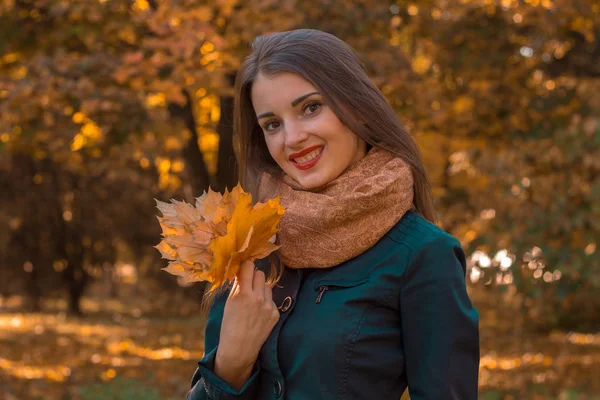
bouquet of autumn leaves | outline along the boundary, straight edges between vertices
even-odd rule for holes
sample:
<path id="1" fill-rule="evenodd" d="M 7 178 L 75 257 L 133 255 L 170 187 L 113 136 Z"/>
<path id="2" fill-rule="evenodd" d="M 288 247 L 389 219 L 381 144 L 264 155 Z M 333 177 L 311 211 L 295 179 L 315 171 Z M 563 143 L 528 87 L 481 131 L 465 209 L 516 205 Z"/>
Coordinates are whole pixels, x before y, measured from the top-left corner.
<path id="1" fill-rule="evenodd" d="M 185 282 L 207 281 L 212 283 L 210 290 L 213 291 L 227 281 L 232 282 L 244 261 L 264 258 L 280 247 L 274 244 L 278 224 L 285 210 L 280 204 L 279 197 L 253 206 L 251 194 L 244 192 L 239 183 L 230 193 L 226 190 L 223 195 L 210 189 L 197 199 L 194 206 L 185 202 L 171 199 L 170 203 L 155 200 L 163 217 L 157 217 L 161 226 L 163 239 L 156 247 L 161 253 L 163 258 L 170 261 L 164 270 L 174 275 L 182 277 Z"/>

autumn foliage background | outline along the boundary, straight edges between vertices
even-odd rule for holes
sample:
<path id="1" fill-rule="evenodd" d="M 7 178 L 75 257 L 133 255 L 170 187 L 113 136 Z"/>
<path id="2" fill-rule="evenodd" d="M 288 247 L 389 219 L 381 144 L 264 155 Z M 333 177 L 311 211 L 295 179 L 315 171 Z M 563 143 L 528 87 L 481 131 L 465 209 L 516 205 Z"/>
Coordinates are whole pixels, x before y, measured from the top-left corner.
<path id="1" fill-rule="evenodd" d="M 369 73 L 414 135 L 427 161 L 442 227 L 459 238 L 469 255 L 468 287 L 481 316 L 481 398 L 486 399 L 600 399 L 600 322 L 600 252 L 600 4 L 593 0 L 433 0 L 411 1 L 350 0 L 336 1 L 258 0 L 3 0 L 0 4 L 0 397 L 7 399 L 183 399 L 203 345 L 203 320 L 198 311 L 203 285 L 188 286 L 160 270 L 166 264 L 154 247 L 161 239 L 154 199 L 192 199 L 210 186 L 219 192 L 236 185 L 231 124 L 233 79 L 252 38 L 262 33 L 306 27 L 330 31 L 353 45 Z"/>

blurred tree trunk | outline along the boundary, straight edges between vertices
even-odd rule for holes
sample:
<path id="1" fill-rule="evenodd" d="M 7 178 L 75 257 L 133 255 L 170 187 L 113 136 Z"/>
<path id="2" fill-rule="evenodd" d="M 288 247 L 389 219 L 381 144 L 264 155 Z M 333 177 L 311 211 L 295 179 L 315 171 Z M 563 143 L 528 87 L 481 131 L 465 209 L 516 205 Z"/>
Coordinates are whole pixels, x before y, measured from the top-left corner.
<path id="1" fill-rule="evenodd" d="M 41 238 L 39 232 L 39 228 L 36 227 L 32 230 L 37 233 L 31 233 L 33 241 L 32 251 L 31 270 L 27 270 L 29 277 L 27 285 L 27 291 L 30 302 L 30 310 L 33 312 L 37 312 L 41 311 L 41 298 L 42 296 L 39 279 L 40 274 L 39 271 L 44 260 L 41 253 L 40 242 Z"/>
<path id="2" fill-rule="evenodd" d="M 81 228 L 81 218 L 83 217 L 81 207 L 81 195 L 76 188 L 74 195 L 71 226 L 67 226 L 66 221 L 61 217 L 62 233 L 60 237 L 59 245 L 67 259 L 67 267 L 64 271 L 64 276 L 68 285 L 68 312 L 73 315 L 79 316 L 83 315 L 80 302 L 89 281 L 89 276 L 83 267 L 84 257 L 84 249 L 82 241 L 84 235 Z"/>
<path id="3" fill-rule="evenodd" d="M 169 103 L 168 108 L 171 117 L 182 119 L 186 127 L 190 131 L 191 135 L 183 151 L 183 154 L 194 196 L 200 196 L 203 191 L 207 190 L 211 183 L 211 179 L 198 144 L 198 134 L 195 119 L 192 108 L 191 97 L 187 91 L 182 90 L 187 100 L 185 105 L 182 106 L 174 103 Z"/>
<path id="4" fill-rule="evenodd" d="M 184 123 L 191 135 L 183 151 L 186 168 L 193 192 L 193 196 L 200 196 L 202 192 L 208 189 L 212 182 L 201 151 L 198 144 L 198 136 L 196 120 L 193 113 L 192 100 L 188 91 L 182 88 L 182 92 L 187 100 L 184 106 L 174 103 L 168 103 L 168 109 L 169 113 L 172 118 L 180 118 Z M 155 12 L 158 8 L 158 3 L 154 0 L 147 1 L 149 6 Z"/>
<path id="5" fill-rule="evenodd" d="M 77 176 L 70 176 L 68 188 L 72 190 L 73 197 L 71 210 L 64 210 L 61 200 L 62 196 L 61 185 L 55 165 L 48 161 L 46 165 L 52 178 L 53 193 L 49 197 L 49 206 L 52 207 L 56 224 L 55 232 L 56 246 L 56 253 L 68 263 L 63 271 L 63 278 L 68 288 L 68 312 L 73 315 L 82 316 L 81 299 L 89 282 L 89 276 L 83 267 L 84 255 L 83 236 L 84 238 L 82 219 L 84 215 L 82 208 L 81 187 L 83 179 Z M 64 211 L 70 211 L 71 215 L 69 225 L 65 219 Z"/>
<path id="6" fill-rule="evenodd" d="M 40 276 L 39 271 L 43 261 L 42 248 L 41 244 L 42 234 L 40 227 L 46 226 L 47 221 L 43 221 L 42 205 L 39 201 L 34 201 L 29 203 L 30 214 L 28 219 L 16 235 L 15 239 L 21 242 L 26 250 L 27 258 L 22 266 L 25 268 L 27 262 L 29 264 L 25 271 L 28 275 L 26 283 L 26 290 L 29 303 L 29 309 L 33 312 L 39 312 L 41 309 L 41 289 L 38 281 Z M 22 154 L 18 159 L 24 170 L 25 180 L 25 189 L 30 193 L 36 193 L 37 185 L 33 184 L 34 179 L 39 170 L 35 160 L 29 155 Z"/>
<path id="7" fill-rule="evenodd" d="M 217 132 L 219 136 L 219 146 L 217 176 L 217 191 L 224 192 L 225 188 L 231 189 L 238 183 L 237 174 L 237 168 L 233 145 L 233 119 L 234 97 L 223 95 L 220 98 L 220 117 L 217 128 Z M 226 78 L 229 85 L 234 86 L 236 73 L 229 73 Z"/>
<path id="8" fill-rule="evenodd" d="M 83 219 L 86 214 L 83 208 L 85 205 L 82 198 L 82 191 L 86 189 L 82 187 L 85 183 L 83 178 L 78 176 L 73 176 L 72 181 L 73 198 L 72 209 L 72 218 L 71 223 L 67 226 L 63 217 L 62 222 L 66 229 L 66 239 L 65 248 L 67 255 L 68 265 L 66 270 L 65 270 L 69 285 L 69 313 L 80 316 L 82 313 L 80 306 L 81 298 L 89 282 L 89 275 L 84 269 L 84 260 L 85 256 L 84 252 L 83 239 L 85 233 L 83 227 Z"/>

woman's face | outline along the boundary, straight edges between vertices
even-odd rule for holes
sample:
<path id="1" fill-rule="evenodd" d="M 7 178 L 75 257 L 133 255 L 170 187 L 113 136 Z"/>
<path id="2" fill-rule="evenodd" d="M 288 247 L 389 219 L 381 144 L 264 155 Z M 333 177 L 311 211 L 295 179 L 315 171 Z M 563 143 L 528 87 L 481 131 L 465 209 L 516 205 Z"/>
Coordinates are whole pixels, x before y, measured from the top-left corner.
<path id="1" fill-rule="evenodd" d="M 268 78 L 260 74 L 252 86 L 251 100 L 271 155 L 284 172 L 309 190 L 318 188 L 335 179 L 351 165 L 366 155 L 366 143 L 343 124 L 324 101 L 323 97 L 313 85 L 300 76 L 290 73 L 280 73 Z"/>

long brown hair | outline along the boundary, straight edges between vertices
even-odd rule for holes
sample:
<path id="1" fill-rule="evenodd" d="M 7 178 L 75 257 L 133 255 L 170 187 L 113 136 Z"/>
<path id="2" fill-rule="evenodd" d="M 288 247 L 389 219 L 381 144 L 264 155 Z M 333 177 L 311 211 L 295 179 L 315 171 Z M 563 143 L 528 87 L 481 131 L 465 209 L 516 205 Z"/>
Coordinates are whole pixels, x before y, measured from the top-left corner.
<path id="1" fill-rule="evenodd" d="M 260 73 L 268 77 L 278 73 L 285 72 L 297 74 L 307 80 L 321 92 L 326 103 L 343 123 L 370 146 L 381 147 L 395 154 L 411 166 L 414 178 L 414 196 L 413 205 L 416 211 L 433 223 L 436 219 L 431 192 L 424 164 L 418 147 L 383 95 L 370 79 L 355 52 L 348 44 L 331 34 L 321 31 L 309 29 L 292 30 L 257 37 L 252 45 L 252 52 L 243 62 L 236 78 L 234 110 L 234 143 L 238 166 L 239 179 L 244 189 L 257 196 L 258 178 L 261 172 L 281 173 L 280 169 L 269 153 L 251 101 L 251 87 Z"/>

